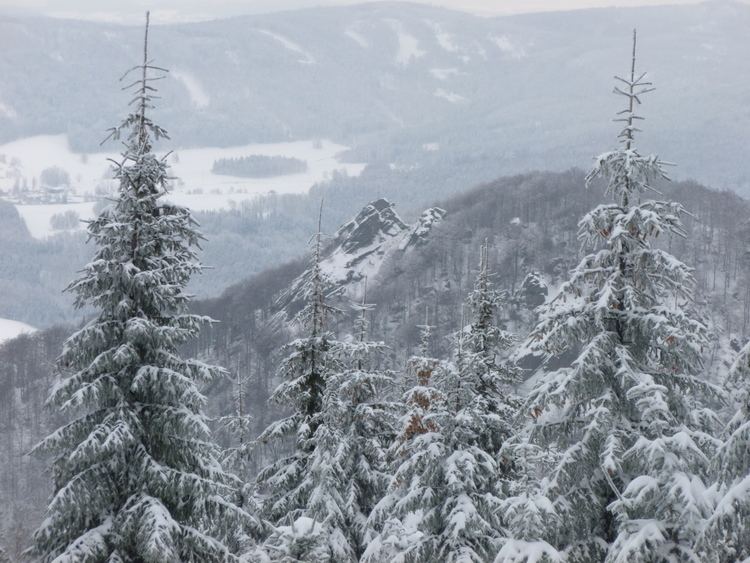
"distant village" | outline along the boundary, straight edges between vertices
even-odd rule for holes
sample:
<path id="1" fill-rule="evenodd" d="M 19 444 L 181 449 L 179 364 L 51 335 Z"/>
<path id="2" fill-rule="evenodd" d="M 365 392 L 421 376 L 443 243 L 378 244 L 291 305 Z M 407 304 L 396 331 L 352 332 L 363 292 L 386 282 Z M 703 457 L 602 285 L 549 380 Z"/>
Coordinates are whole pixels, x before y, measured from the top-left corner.
<path id="1" fill-rule="evenodd" d="M 53 166 L 43 169 L 38 177 L 25 175 L 19 160 L 0 153 L 0 199 L 16 204 L 30 205 L 37 204 L 58 204 L 77 203 L 97 200 L 110 192 L 112 180 L 103 179 L 96 189 L 94 193 L 80 189 L 76 182 L 65 169 L 58 166 Z"/>

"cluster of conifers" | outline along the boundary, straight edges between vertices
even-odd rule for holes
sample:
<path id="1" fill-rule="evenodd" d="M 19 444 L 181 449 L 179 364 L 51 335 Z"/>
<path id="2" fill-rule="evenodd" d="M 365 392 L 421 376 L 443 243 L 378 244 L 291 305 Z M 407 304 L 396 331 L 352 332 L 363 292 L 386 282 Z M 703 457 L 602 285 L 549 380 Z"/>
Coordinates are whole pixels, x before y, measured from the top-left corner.
<path id="1" fill-rule="evenodd" d="M 307 288 L 307 303 L 300 316 L 303 335 L 289 344 L 273 399 L 288 408 L 289 415 L 270 425 L 253 444 L 278 444 L 278 454 L 251 486 L 228 469 L 248 460 L 250 441 L 223 453 L 211 440 L 200 385 L 226 373 L 224 369 L 180 356 L 179 348 L 211 320 L 188 313 L 187 282 L 201 269 L 195 250 L 201 238 L 187 209 L 163 203 L 168 179 L 165 161 L 154 156 L 151 142 L 167 134 L 148 117 L 158 70 L 148 58 L 146 34 L 143 63 L 136 67 L 134 110 L 112 134 L 124 140 L 123 160 L 116 166 L 120 197 L 87 227 L 97 253 L 70 288 L 79 304 L 93 307 L 97 314 L 67 340 L 59 360 L 61 377 L 48 400 L 71 419 L 36 447 L 52 456 L 54 493 L 29 553 L 45 562 L 388 561 L 451 562 L 740 561 L 750 556 L 750 432 L 747 397 L 727 427 L 715 412 L 728 402 L 723 390 L 699 377 L 708 332 L 692 302 L 692 270 L 650 242 L 659 234 L 682 235 L 680 204 L 642 199 L 664 175 L 662 161 L 635 150 L 636 107 L 651 85 L 635 72 L 635 42 L 630 76 L 615 89 L 629 104 L 617 118 L 625 123 L 619 148 L 601 156 L 588 180 L 603 179 L 614 202 L 596 207 L 580 221 L 580 241 L 590 250 L 552 299 L 539 308 L 539 322 L 528 338 L 530 348 L 553 358 L 572 351 L 577 357 L 567 368 L 539 371 L 527 396 L 516 394 L 521 373 L 503 358 L 512 338 L 496 324 L 500 295 L 491 282 L 485 245 L 479 272 L 468 302 L 471 317 L 456 334 L 452 360 L 430 358 L 430 326 L 422 326 L 422 346 L 399 379 L 402 395 L 393 395 L 394 374 L 378 368 L 383 344 L 367 340 L 367 305 L 363 303 L 353 336 L 341 342 L 327 330 L 326 280 L 320 268 L 320 236 L 316 237 Z M 747 392 L 748 349 L 739 356 L 728 381 Z M 225 420 L 242 433 L 248 428 L 242 410 Z"/>

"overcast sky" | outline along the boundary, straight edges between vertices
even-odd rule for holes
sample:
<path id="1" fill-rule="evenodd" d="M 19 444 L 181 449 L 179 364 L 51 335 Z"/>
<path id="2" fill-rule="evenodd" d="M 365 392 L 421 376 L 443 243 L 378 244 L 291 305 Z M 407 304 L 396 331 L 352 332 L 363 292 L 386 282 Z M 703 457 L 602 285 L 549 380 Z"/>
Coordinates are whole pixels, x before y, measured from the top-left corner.
<path id="1" fill-rule="evenodd" d="M 8 12 L 41 14 L 60 17 L 127 22 L 139 22 L 145 9 L 151 9 L 155 22 L 204 20 L 243 14 L 259 13 L 321 5 L 342 5 L 359 3 L 363 0 L 0 0 L 0 11 Z M 423 3 L 443 6 L 487 16 L 540 11 L 565 10 L 607 6 L 625 6 L 693 3 L 700 0 L 411 0 Z"/>

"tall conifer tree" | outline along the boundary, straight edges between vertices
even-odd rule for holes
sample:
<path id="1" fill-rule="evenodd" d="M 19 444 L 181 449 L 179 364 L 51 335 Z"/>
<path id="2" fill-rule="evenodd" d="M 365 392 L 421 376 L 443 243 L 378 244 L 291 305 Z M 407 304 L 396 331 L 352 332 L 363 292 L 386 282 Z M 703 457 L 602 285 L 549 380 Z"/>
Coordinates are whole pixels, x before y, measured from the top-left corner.
<path id="1" fill-rule="evenodd" d="M 693 311 L 693 271 L 667 252 L 653 246 L 652 240 L 661 234 L 685 236 L 680 218 L 685 209 L 677 202 L 642 200 L 642 196 L 656 192 L 651 183 L 666 178 L 665 163 L 655 156 L 641 156 L 633 142 L 640 116 L 635 113 L 643 95 L 653 90 L 644 74 L 636 74 L 635 31 L 630 78 L 619 78 L 615 91 L 628 102 L 615 120 L 626 124 L 620 134 L 621 147 L 599 156 L 586 184 L 602 177 L 614 202 L 596 207 L 579 222 L 579 237 L 584 248 L 594 251 L 583 258 L 555 298 L 542 307 L 540 321 L 529 337 L 535 348 L 554 357 L 566 352 L 577 352 L 577 359 L 568 367 L 544 374 L 528 398 L 527 408 L 537 419 L 532 435 L 541 443 L 558 445 L 562 454 L 546 491 L 560 517 L 554 540 L 571 562 L 618 561 L 693 561 L 692 546 L 706 508 L 703 479 L 715 443 L 705 431 L 715 425 L 715 416 L 697 403 L 699 396 L 712 393 L 711 387 L 696 376 L 702 368 L 702 351 L 707 342 L 706 327 Z"/>
<path id="2" fill-rule="evenodd" d="M 410 363 L 417 368 L 417 384 L 405 396 L 407 411 L 402 423 L 402 432 L 394 447 L 394 473 L 388 494 L 376 505 L 372 520 L 379 522 L 382 530 L 373 547 L 368 549 L 368 561 L 375 561 L 385 553 L 405 561 L 485 562 L 493 558 L 503 533 L 500 515 L 501 500 L 509 469 L 500 462 L 500 450 L 511 434 L 512 419 L 517 415 L 518 405 L 511 392 L 517 372 L 499 359 L 510 343 L 510 336 L 496 325 L 500 298 L 491 281 L 488 265 L 488 249 L 486 243 L 481 248 L 480 268 L 469 302 L 472 316 L 469 326 L 462 326 L 456 336 L 455 365 L 448 365 L 426 358 L 416 358 Z"/>
<path id="3" fill-rule="evenodd" d="M 311 483 L 312 489 L 306 515 L 321 523 L 329 539 L 335 561 L 358 561 L 370 539 L 366 523 L 373 506 L 382 496 L 388 481 L 385 462 L 385 449 L 392 432 L 392 408 L 379 398 L 379 393 L 393 378 L 387 373 L 377 368 L 378 358 L 385 350 L 384 342 L 374 342 L 367 339 L 368 324 L 366 315 L 372 308 L 366 302 L 366 288 L 364 301 L 355 308 L 359 313 L 352 341 L 335 343 L 334 352 L 339 359 L 340 368 L 328 377 L 321 415 L 321 422 L 315 434 L 315 449 L 311 457 L 310 468 L 307 478 Z"/>
<path id="4" fill-rule="evenodd" d="M 162 71 L 148 59 L 148 14 L 142 63 L 133 69 L 140 74 L 135 83 L 134 111 L 112 132 L 112 138 L 123 139 L 124 151 L 114 173 L 119 183 L 118 198 L 88 225 L 89 237 L 98 247 L 94 258 L 67 289 L 76 295 L 76 306 L 94 308 L 94 318 L 67 339 L 57 364 L 64 375 L 52 391 L 48 403 L 74 418 L 41 442 L 35 449 L 53 454 L 54 492 L 45 518 L 34 538 L 32 553 L 45 562 L 65 563 L 202 562 L 234 560 L 226 543 L 241 522 L 252 523 L 252 518 L 235 505 L 238 480 L 223 471 L 202 410 L 206 402 L 199 386 L 225 373 L 221 368 L 181 357 L 178 348 L 212 320 L 187 313 L 190 297 L 185 290 L 191 276 L 202 271 L 196 252 L 201 237 L 188 210 L 162 201 L 168 188 L 167 163 L 152 152 L 153 140 L 168 137 L 148 116 L 155 90 L 153 73 Z"/>
<path id="5" fill-rule="evenodd" d="M 257 483 L 261 497 L 261 516 L 274 526 L 291 526 L 299 517 L 305 517 L 312 490 L 312 482 L 308 479 L 312 455 L 316 444 L 316 432 L 322 421 L 321 415 L 328 377 L 339 369 L 340 365 L 332 349 L 335 343 L 334 337 L 327 328 L 327 318 L 335 310 L 326 303 L 326 280 L 321 268 L 322 236 L 321 230 L 322 202 L 317 231 L 312 241 L 311 267 L 304 289 L 307 301 L 298 318 L 306 335 L 296 339 L 286 346 L 289 353 L 282 361 L 278 374 L 283 381 L 273 392 L 271 400 L 292 410 L 290 414 L 271 424 L 263 431 L 258 439 L 260 443 L 279 442 L 291 437 L 293 443 L 291 452 L 260 471 L 257 478 Z"/>

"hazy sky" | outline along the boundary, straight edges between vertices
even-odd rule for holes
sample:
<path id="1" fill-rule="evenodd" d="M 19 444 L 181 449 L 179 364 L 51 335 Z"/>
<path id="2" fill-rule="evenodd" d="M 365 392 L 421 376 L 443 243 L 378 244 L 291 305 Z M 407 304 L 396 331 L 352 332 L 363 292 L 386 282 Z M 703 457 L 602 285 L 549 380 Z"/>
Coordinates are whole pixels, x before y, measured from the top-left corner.
<path id="1" fill-rule="evenodd" d="M 145 9 L 151 9 L 155 21 L 190 21 L 244 14 L 257 13 L 323 5 L 342 5 L 359 3 L 363 0 L 0 0 L 0 11 L 42 14 L 63 17 L 128 22 L 140 20 Z M 625 6 L 693 3 L 700 0 L 412 0 L 422 3 L 442 6 L 488 16 L 537 11 L 564 10 L 606 6 Z"/>

